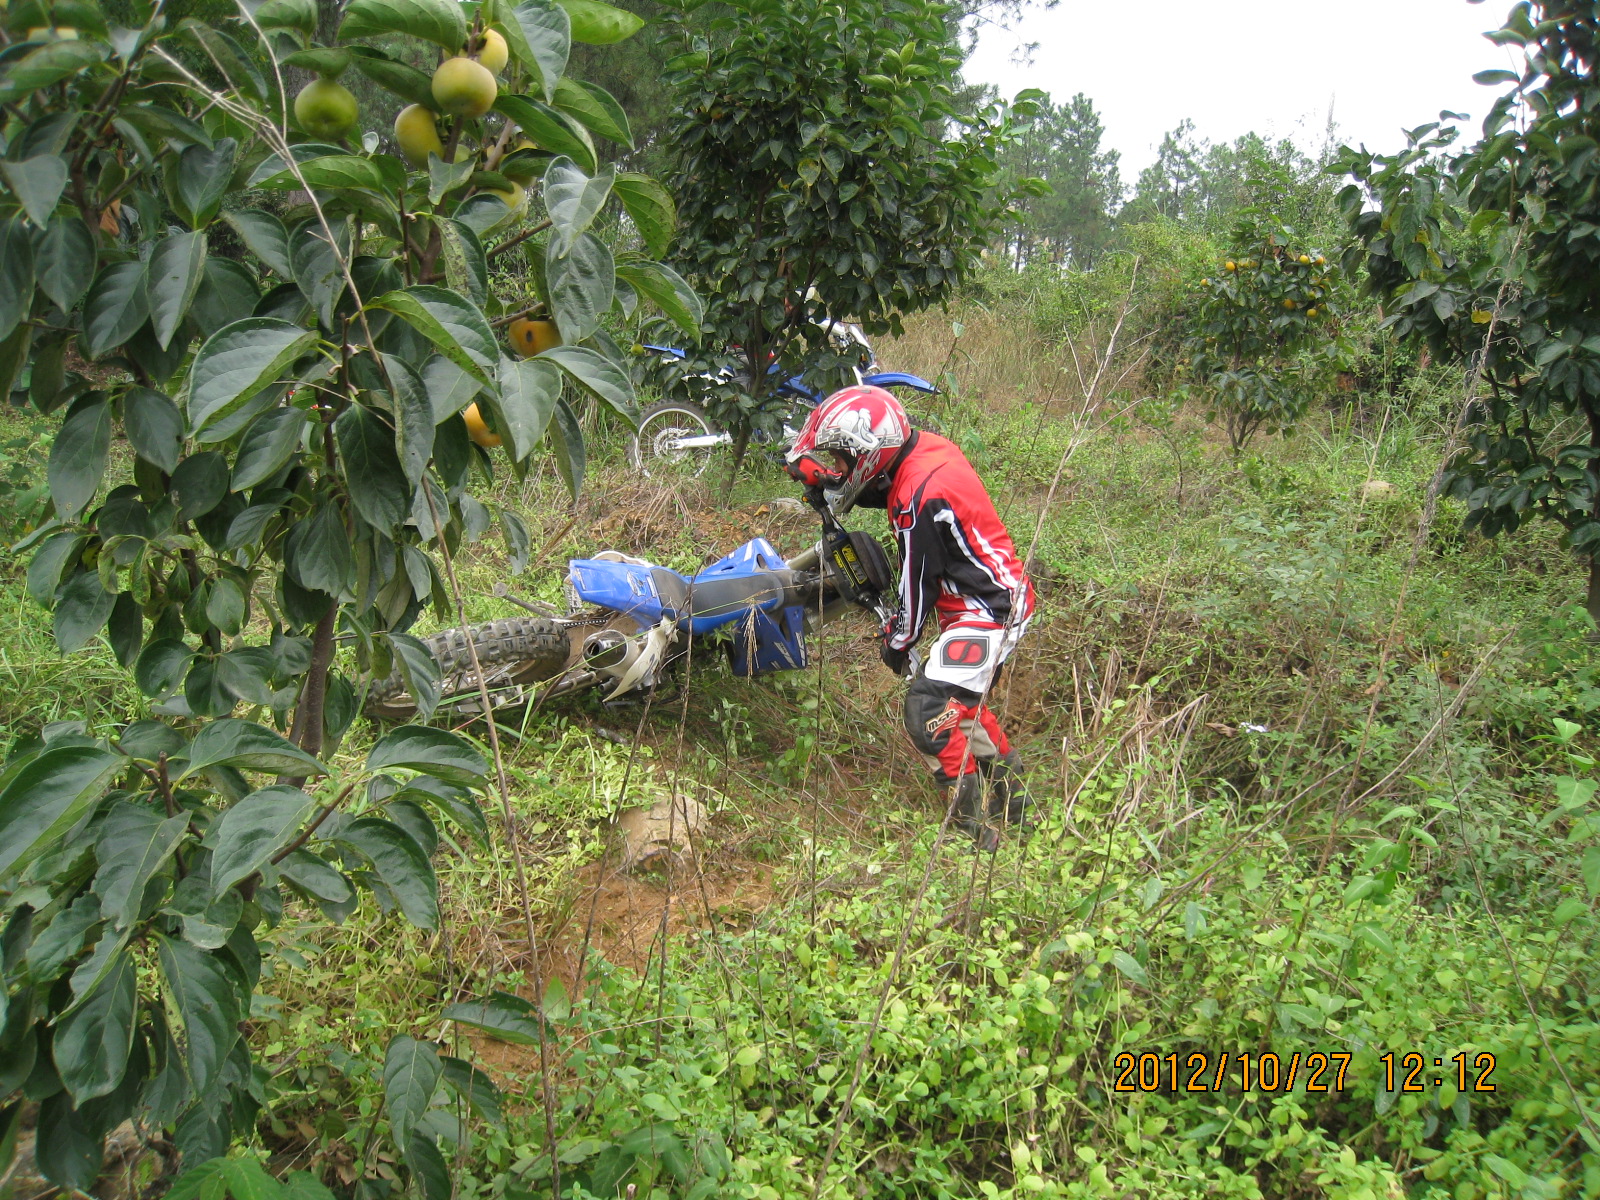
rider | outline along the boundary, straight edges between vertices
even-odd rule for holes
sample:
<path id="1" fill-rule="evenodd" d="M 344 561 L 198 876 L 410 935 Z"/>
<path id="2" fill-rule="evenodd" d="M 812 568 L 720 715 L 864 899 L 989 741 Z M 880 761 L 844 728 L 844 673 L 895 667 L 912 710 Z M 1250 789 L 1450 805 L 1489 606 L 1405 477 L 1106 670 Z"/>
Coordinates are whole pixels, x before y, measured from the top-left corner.
<path id="1" fill-rule="evenodd" d="M 902 675 L 931 608 L 941 633 L 907 691 L 904 714 L 907 734 L 934 773 L 935 780 L 959 824 L 984 849 L 994 849 L 999 839 L 986 817 L 1022 826 L 1029 804 L 1020 758 L 984 701 L 1002 665 L 1025 630 L 1034 610 L 1033 587 L 983 484 L 960 450 L 947 439 L 926 431 L 914 431 L 901 403 L 885 389 L 859 384 L 834 393 L 812 411 L 787 456 L 789 473 L 800 483 L 839 492 L 831 507 L 840 515 L 854 505 L 886 508 L 901 551 L 899 610 L 882 631 L 880 655 L 889 668 Z M 987 814 L 984 805 L 984 779 L 990 784 Z"/>

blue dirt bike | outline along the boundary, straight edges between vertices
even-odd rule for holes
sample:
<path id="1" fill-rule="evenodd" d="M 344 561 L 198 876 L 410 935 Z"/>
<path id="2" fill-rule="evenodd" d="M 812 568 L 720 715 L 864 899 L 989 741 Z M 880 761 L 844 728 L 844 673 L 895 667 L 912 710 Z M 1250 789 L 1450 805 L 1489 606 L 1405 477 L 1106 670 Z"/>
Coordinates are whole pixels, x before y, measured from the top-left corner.
<path id="1" fill-rule="evenodd" d="M 788 561 L 764 538 L 753 539 L 691 577 L 613 550 L 569 562 L 566 584 L 569 613 L 561 617 L 550 607 L 508 597 L 531 615 L 445 631 L 424 639 L 439 671 L 439 714 L 468 717 L 484 712 L 477 670 L 482 670 L 492 707 L 515 706 L 603 687 L 607 701 L 650 693 L 673 666 L 693 656 L 727 653 L 734 675 L 745 676 L 806 666 L 806 617 L 848 602 L 884 611 L 880 596 L 891 578 L 882 548 L 865 534 L 845 532 L 834 525 L 828 540 Z M 382 719 L 410 720 L 418 710 L 406 680 L 398 673 L 369 687 L 367 712 Z"/>
<path id="2" fill-rule="evenodd" d="M 704 472 L 717 448 L 734 444 L 732 433 L 719 429 L 702 407 L 689 401 L 668 400 L 649 407 L 641 414 L 638 429 L 629 446 L 629 463 L 643 474 L 670 465 L 683 472 L 697 476 Z M 836 328 L 825 327 L 830 337 L 854 351 L 857 361 L 852 369 L 857 382 L 893 390 L 904 388 L 932 396 L 939 392 L 935 385 L 910 373 L 880 371 L 870 346 L 857 327 L 831 322 Z M 823 400 L 826 394 L 810 385 L 801 375 L 781 379 L 774 391 L 788 403 L 780 439 L 758 432 L 753 440 L 760 443 L 774 440 L 785 446 L 794 439 L 808 412 Z M 683 350 L 668 346 L 646 344 L 644 349 L 670 360 L 682 361 L 687 356 Z M 738 377 L 733 368 L 724 368 L 720 373 L 704 377 L 708 386 L 730 384 Z M 776 362 L 767 369 L 770 376 L 783 374 Z"/>

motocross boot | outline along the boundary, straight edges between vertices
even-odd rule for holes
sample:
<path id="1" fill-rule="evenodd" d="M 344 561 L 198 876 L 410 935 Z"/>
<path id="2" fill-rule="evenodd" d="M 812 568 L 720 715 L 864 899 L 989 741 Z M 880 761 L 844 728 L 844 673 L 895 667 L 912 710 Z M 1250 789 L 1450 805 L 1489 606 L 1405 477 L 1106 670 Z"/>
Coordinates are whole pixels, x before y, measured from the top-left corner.
<path id="1" fill-rule="evenodd" d="M 1031 797 L 1026 784 L 1021 756 L 1015 749 L 1006 754 L 988 761 L 980 761 L 979 767 L 988 780 L 988 814 L 991 820 L 998 822 L 1024 836 L 1032 833 L 1036 828 Z"/>
<path id="2" fill-rule="evenodd" d="M 998 848 L 999 838 L 995 829 L 986 821 L 983 806 L 983 779 L 978 773 L 968 773 L 942 791 L 948 809 L 954 807 L 954 825 L 972 838 L 978 850 L 991 853 Z"/>

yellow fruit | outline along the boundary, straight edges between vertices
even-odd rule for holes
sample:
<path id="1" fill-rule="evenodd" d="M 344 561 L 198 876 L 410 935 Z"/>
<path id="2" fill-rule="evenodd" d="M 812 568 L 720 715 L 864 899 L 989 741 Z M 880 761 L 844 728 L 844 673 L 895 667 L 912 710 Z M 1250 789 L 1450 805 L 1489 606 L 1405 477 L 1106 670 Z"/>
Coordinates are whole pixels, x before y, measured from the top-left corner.
<path id="1" fill-rule="evenodd" d="M 1236 263 L 1230 260 L 1225 263 L 1225 270 L 1230 271 L 1236 271 Z"/>
<path id="2" fill-rule="evenodd" d="M 1325 265 L 1326 261 L 1324 256 L 1318 255 L 1315 260 L 1316 265 L 1320 266 Z"/>
<path id="3" fill-rule="evenodd" d="M 1311 258 L 1307 255 L 1303 254 L 1298 257 L 1298 262 L 1303 265 L 1307 265 L 1311 263 Z"/>
<path id="4" fill-rule="evenodd" d="M 493 75 L 483 64 L 468 58 L 458 56 L 449 59 L 440 65 L 432 79 L 432 93 L 442 110 L 451 115 L 470 118 L 480 117 L 491 109 L 497 96 L 497 85 Z"/>
<path id="5" fill-rule="evenodd" d="M 516 210 L 522 208 L 526 201 L 526 193 L 524 187 L 514 183 L 507 189 L 486 189 L 487 194 L 493 195 L 499 198 L 511 209 Z"/>
<path id="6" fill-rule="evenodd" d="M 463 410 L 462 415 L 468 429 L 469 435 L 476 444 L 487 449 L 499 447 L 502 443 L 501 437 L 490 430 L 483 418 L 476 403 L 472 403 Z"/>
<path id="7" fill-rule="evenodd" d="M 1282 303 L 1285 309 L 1291 309 L 1295 308 L 1295 301 L 1285 298 Z"/>
<path id="8" fill-rule="evenodd" d="M 477 61 L 492 73 L 498 75 L 505 67 L 509 59 L 509 51 L 504 36 L 492 29 L 485 32 L 483 36 L 483 43 L 477 55 Z"/>
<path id="9" fill-rule="evenodd" d="M 439 135 L 434 114 L 422 104 L 412 104 L 401 110 L 394 123 L 394 135 L 403 156 L 415 168 L 422 169 L 427 167 L 430 152 L 443 158 L 444 148 Z"/>
<path id="10" fill-rule="evenodd" d="M 536 142 L 526 136 L 521 136 L 513 148 L 516 150 L 527 150 L 538 151 L 542 149 Z"/>
<path id="11" fill-rule="evenodd" d="M 561 335 L 554 321 L 543 319 L 520 318 L 511 323 L 508 329 L 508 338 L 512 347 L 523 357 L 532 357 L 562 343 Z"/>
<path id="12" fill-rule="evenodd" d="M 76 28 L 65 26 L 55 27 L 30 27 L 27 32 L 27 40 L 77 40 L 78 34 Z"/>
<path id="13" fill-rule="evenodd" d="M 1211 281 L 1207 278 L 1203 278 L 1201 281 L 1201 285 L 1207 287 L 1211 285 Z"/>
<path id="14" fill-rule="evenodd" d="M 1314 306 L 1306 310 L 1306 317 L 1312 317 L 1316 315 L 1318 311 Z"/>
<path id="15" fill-rule="evenodd" d="M 313 136 L 329 140 L 339 139 L 355 125 L 359 112 L 356 99 L 350 91 L 332 79 L 320 78 L 306 85 L 296 96 L 293 107 L 296 120 L 303 129 Z"/>

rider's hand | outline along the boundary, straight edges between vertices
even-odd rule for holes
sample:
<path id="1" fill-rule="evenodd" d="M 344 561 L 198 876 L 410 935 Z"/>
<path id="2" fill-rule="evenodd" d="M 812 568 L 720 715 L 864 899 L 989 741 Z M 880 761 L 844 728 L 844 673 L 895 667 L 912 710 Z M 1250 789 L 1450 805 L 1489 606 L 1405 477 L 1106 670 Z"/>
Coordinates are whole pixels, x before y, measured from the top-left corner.
<path id="1" fill-rule="evenodd" d="M 893 648 L 885 638 L 880 644 L 880 657 L 883 662 L 898 678 L 905 675 L 909 659 L 909 650 Z"/>

